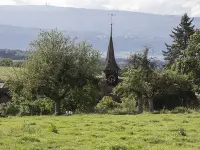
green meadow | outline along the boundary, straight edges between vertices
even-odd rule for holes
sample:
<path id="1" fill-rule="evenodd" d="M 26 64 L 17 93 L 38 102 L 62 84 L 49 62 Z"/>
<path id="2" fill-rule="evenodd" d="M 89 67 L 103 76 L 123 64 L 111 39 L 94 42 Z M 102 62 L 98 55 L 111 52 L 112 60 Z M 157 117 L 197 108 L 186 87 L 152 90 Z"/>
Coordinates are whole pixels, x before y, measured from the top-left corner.
<path id="1" fill-rule="evenodd" d="M 9 67 L 4 67 L 0 66 L 0 80 L 5 80 L 9 77 L 7 76 L 10 75 L 10 72 L 13 71 L 13 68 Z"/>
<path id="2" fill-rule="evenodd" d="M 15 73 L 16 69 L 17 69 L 19 68 L 10 67 L 6 67 L 0 66 L 0 80 L 6 80 Z"/>
<path id="3" fill-rule="evenodd" d="M 200 150 L 200 113 L 194 113 L 190 114 L 186 113 L 184 114 L 153 114 L 131 115 L 83 115 L 61 116 L 60 117 L 54 116 L 17 117 L 0 118 L 0 150 L 46 150 L 50 149 L 55 150 L 135 150 Z"/>

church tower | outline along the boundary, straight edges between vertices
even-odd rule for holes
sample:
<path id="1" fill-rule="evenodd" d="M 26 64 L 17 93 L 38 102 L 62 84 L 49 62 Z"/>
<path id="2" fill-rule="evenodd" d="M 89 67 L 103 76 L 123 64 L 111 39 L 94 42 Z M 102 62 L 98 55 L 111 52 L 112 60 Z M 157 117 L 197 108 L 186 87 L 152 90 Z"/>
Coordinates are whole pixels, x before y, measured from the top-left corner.
<path id="1" fill-rule="evenodd" d="M 120 69 L 116 62 L 115 58 L 114 49 L 113 43 L 112 32 L 112 25 L 113 27 L 112 18 L 113 14 L 111 14 L 111 30 L 109 43 L 108 47 L 107 56 L 106 60 L 105 67 L 104 71 L 106 79 L 108 85 L 112 85 L 113 86 L 117 85 L 118 81 L 118 77 Z"/>

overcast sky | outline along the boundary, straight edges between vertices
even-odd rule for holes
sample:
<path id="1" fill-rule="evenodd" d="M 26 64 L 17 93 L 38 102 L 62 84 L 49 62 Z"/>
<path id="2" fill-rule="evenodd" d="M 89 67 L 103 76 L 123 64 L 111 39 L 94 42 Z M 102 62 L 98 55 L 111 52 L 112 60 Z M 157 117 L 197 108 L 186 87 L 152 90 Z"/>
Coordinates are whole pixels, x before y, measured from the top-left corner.
<path id="1" fill-rule="evenodd" d="M 65 7 L 69 6 L 72 7 L 87 8 L 108 9 L 126 10 L 131 11 L 135 11 L 152 13 L 161 14 L 170 14 L 181 15 L 186 12 L 190 15 L 193 16 L 200 16 L 200 0 L 47 0 L 48 2 L 49 5 L 61 6 Z M 46 1 L 46 0 L 0 0 L 0 5 L 44 5 Z"/>

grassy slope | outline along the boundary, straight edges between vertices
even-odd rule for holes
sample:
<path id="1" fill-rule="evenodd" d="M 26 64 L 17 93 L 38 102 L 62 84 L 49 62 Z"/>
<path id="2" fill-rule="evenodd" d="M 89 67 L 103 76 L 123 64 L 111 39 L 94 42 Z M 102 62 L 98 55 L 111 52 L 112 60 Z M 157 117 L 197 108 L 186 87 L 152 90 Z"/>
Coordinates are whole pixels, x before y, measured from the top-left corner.
<path id="1" fill-rule="evenodd" d="M 0 150 L 8 149 L 41 150 L 47 149 L 60 150 L 112 150 L 119 150 L 120 146 L 122 150 L 142 149 L 147 150 L 195 150 L 200 149 L 200 140 L 199 136 L 200 132 L 200 114 L 196 113 L 197 114 L 179 114 L 155 115 L 147 114 L 143 115 L 127 116 L 97 115 L 80 115 L 56 117 L 52 116 L 30 117 L 20 117 L 0 118 Z M 51 132 L 49 129 L 51 123 L 55 124 L 58 130 L 58 134 Z M 180 134 L 180 127 L 185 129 L 186 136 Z"/>

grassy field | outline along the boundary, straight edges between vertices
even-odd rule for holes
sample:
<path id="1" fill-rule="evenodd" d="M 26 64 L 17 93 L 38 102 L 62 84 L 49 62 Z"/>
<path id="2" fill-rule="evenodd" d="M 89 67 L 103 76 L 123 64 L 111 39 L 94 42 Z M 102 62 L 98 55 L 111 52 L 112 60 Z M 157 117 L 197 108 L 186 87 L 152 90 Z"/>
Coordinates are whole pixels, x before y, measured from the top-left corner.
<path id="1" fill-rule="evenodd" d="M 47 149 L 58 150 L 135 150 L 196 150 L 200 149 L 200 113 L 194 113 L 192 114 L 147 114 L 131 116 L 94 115 L 85 115 L 63 116 L 60 117 L 50 116 L 22 117 L 16 117 L 0 118 L 0 150 L 43 150 Z"/>
<path id="2" fill-rule="evenodd" d="M 1 67 L 0 65 L 0 80 L 4 80 L 7 79 L 8 75 L 9 73 L 10 75 L 10 73 L 13 69 L 14 68 L 6 67 Z"/>
<path id="3" fill-rule="evenodd" d="M 18 68 L 8 67 L 4 67 L 0 66 L 0 80 L 4 80 L 8 79 L 8 77 L 13 75 L 15 71 L 15 69 L 19 69 Z"/>

